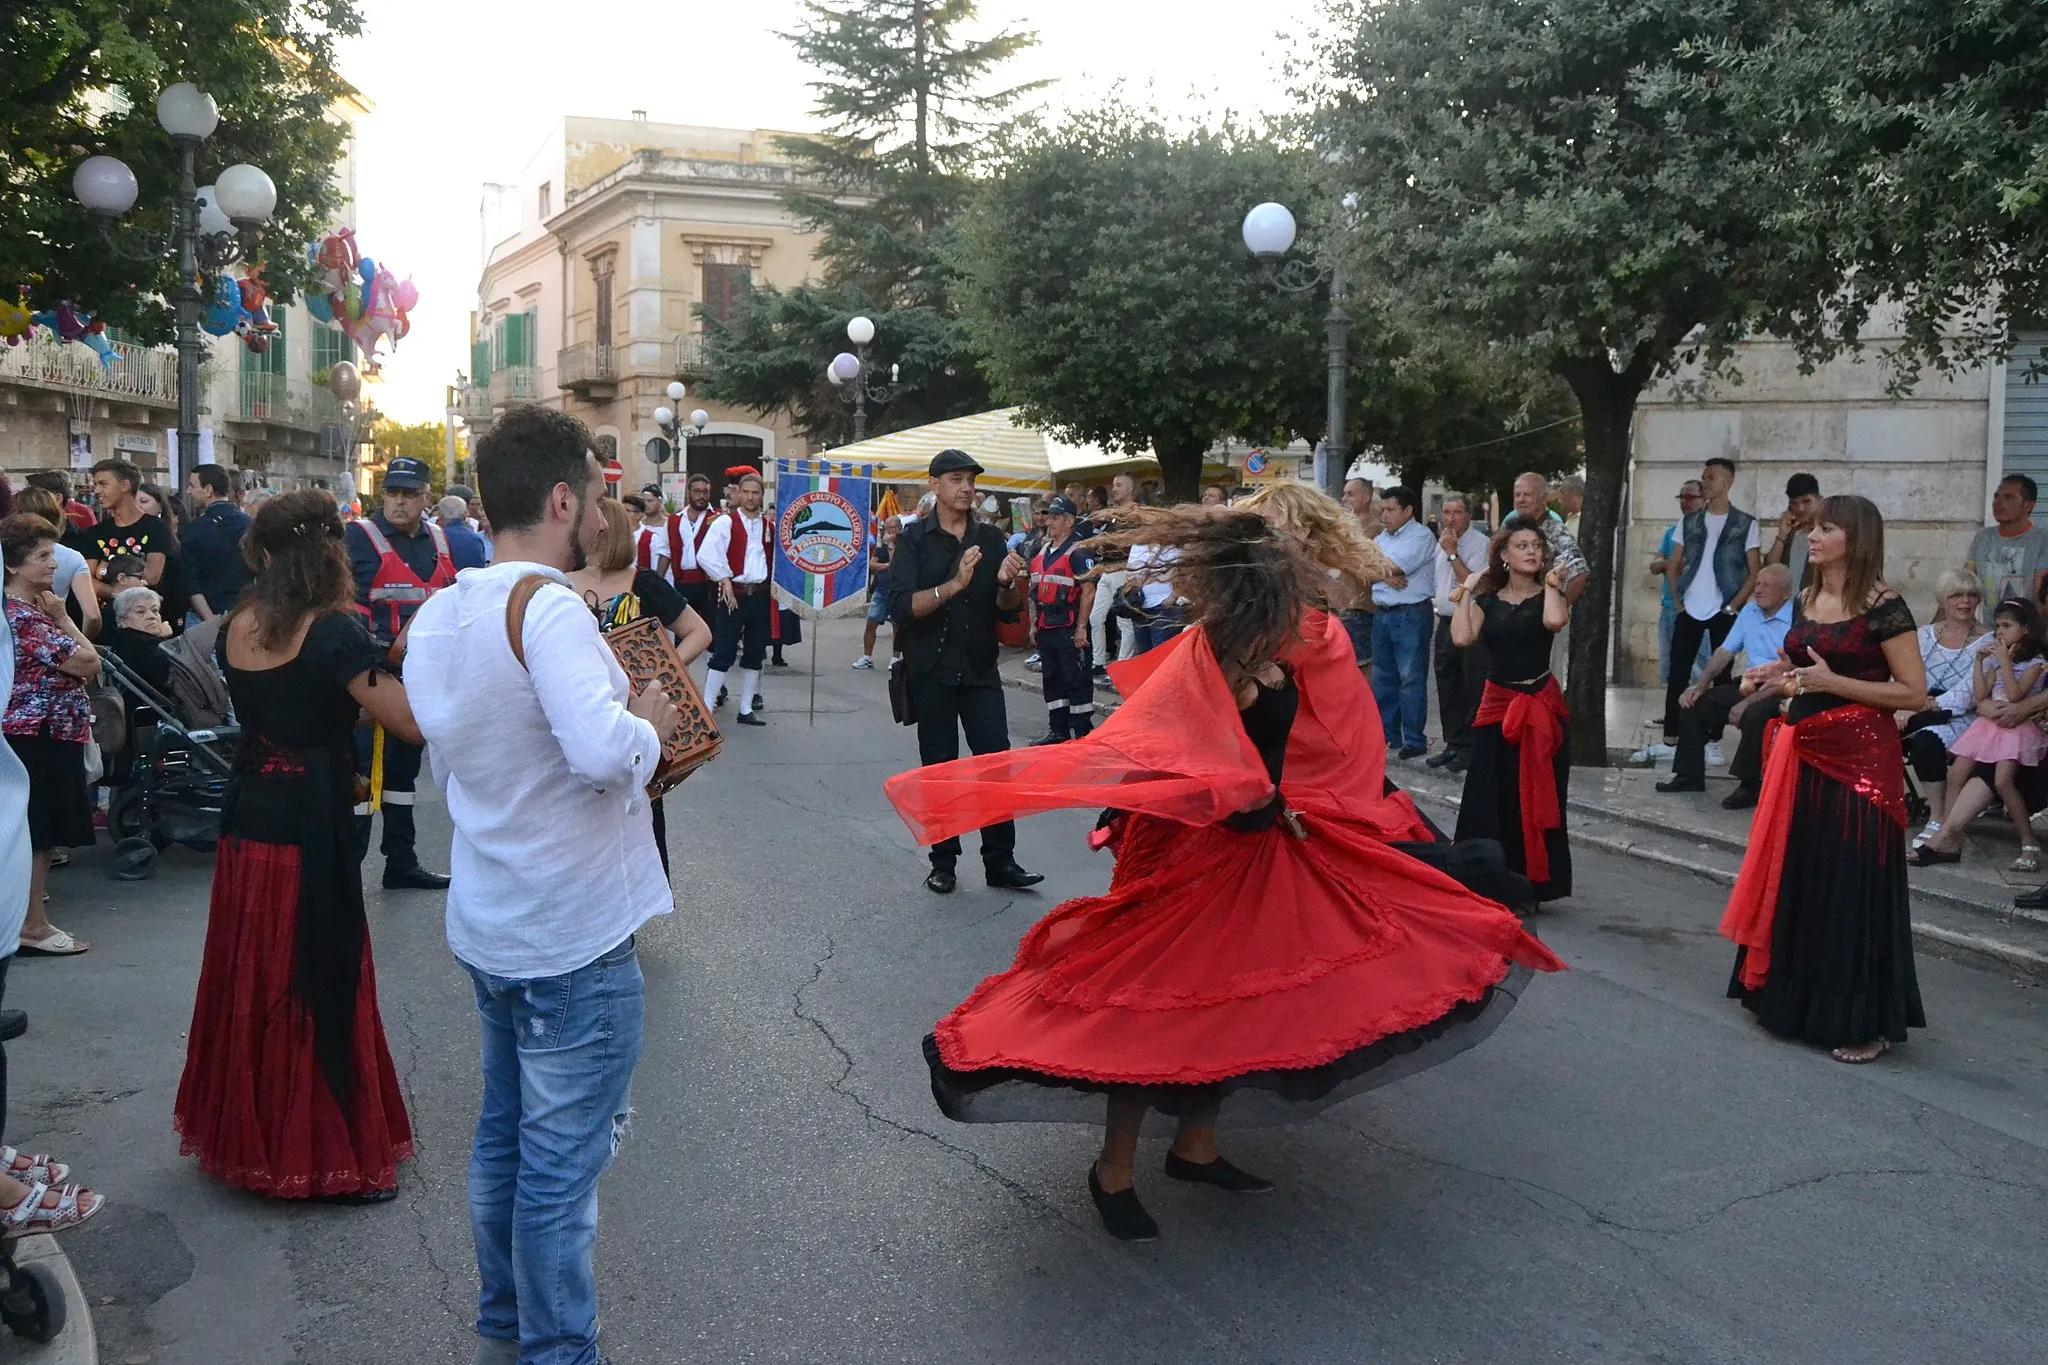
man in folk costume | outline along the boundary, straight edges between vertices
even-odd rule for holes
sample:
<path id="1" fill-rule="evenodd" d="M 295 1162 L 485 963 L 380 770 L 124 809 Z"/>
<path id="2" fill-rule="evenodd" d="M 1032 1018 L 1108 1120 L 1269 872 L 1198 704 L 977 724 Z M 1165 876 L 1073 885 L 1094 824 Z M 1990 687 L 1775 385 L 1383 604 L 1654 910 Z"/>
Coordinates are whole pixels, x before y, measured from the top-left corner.
<path id="1" fill-rule="evenodd" d="M 346 540 L 357 592 L 358 610 L 367 617 L 374 640 L 387 651 L 394 673 L 401 667 L 406 630 L 414 614 L 432 594 L 454 583 L 456 570 L 443 528 L 424 520 L 430 472 L 424 461 L 398 456 L 385 471 L 381 510 L 347 524 Z M 385 822 L 381 848 L 386 861 L 382 885 L 387 889 L 445 890 L 449 877 L 423 868 L 417 857 L 414 803 L 424 749 L 378 730 L 360 755 L 370 780 L 370 800 L 356 807 L 360 850 L 366 857 L 374 813 L 381 810 Z"/>
<path id="2" fill-rule="evenodd" d="M 769 528 L 761 514 L 763 483 L 759 473 L 747 465 L 726 471 L 733 480 L 734 510 L 714 517 L 698 551 L 698 565 L 714 583 L 715 603 L 712 616 L 713 642 L 704 690 L 719 705 L 727 674 L 737 661 L 739 668 L 739 724 L 747 726 L 766 725 L 754 712 L 760 676 L 770 637 L 774 608 L 769 585 Z"/>
<path id="3" fill-rule="evenodd" d="M 1050 729 L 1035 745 L 1055 744 L 1090 734 L 1094 709 L 1089 624 L 1097 584 L 1087 578 L 1094 566 L 1094 557 L 1082 547 L 1076 528 L 1077 509 L 1065 496 L 1053 497 L 1045 512 L 1045 535 L 1029 562 L 1030 597 L 1036 644 L 1042 664 L 1042 685 Z"/>
<path id="4" fill-rule="evenodd" d="M 640 524 L 636 531 L 636 568 L 649 571 L 665 578 L 669 577 L 668 567 L 670 562 L 668 520 L 659 486 L 649 485 L 637 495 L 629 495 L 624 501 L 627 508 L 638 515 Z"/>
<path id="5" fill-rule="evenodd" d="M 678 590 L 703 619 L 710 622 L 714 617 L 711 579 L 699 564 L 699 556 L 703 543 L 717 514 L 710 508 L 711 488 L 709 477 L 696 473 L 687 480 L 685 504 L 667 523 L 668 564 L 672 580 Z"/>

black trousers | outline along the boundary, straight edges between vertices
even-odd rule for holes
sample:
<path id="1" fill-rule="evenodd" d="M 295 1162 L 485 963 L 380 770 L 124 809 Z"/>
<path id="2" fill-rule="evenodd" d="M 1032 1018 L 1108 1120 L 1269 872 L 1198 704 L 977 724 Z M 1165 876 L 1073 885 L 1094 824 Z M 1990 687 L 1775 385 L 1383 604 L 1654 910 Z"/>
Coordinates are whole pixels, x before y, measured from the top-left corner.
<path id="1" fill-rule="evenodd" d="M 1704 778 L 1705 774 L 1705 744 L 1719 739 L 1735 706 L 1743 700 L 1738 685 L 1724 684 L 1707 688 L 1692 708 L 1681 708 L 1680 730 L 1672 769 L 1674 777 Z M 1743 786 L 1755 788 L 1761 786 L 1763 733 L 1770 720 L 1780 715 L 1782 700 L 1764 696 L 1748 708 L 1740 720 L 1741 741 L 1730 764 L 1730 772 Z"/>
<path id="2" fill-rule="evenodd" d="M 1007 751 L 1010 746 L 1002 683 L 992 668 L 987 678 L 953 684 L 912 671 L 906 677 L 917 718 L 920 761 L 925 766 L 956 760 L 963 732 L 970 751 L 975 754 Z M 988 866 L 1002 866 L 1013 859 L 1016 839 L 1014 822 L 1004 821 L 980 830 L 982 860 Z M 954 836 L 933 847 L 928 853 L 933 866 L 952 868 L 962 851 L 961 841 Z"/>
<path id="3" fill-rule="evenodd" d="M 712 584 L 708 581 L 688 582 L 677 585 L 678 591 L 691 608 L 708 624 L 713 620 L 715 597 Z"/>
<path id="4" fill-rule="evenodd" d="M 1436 621 L 1433 648 L 1433 668 L 1438 693 L 1440 717 L 1446 750 L 1462 752 L 1469 750 L 1471 725 L 1484 686 L 1486 661 L 1484 646 L 1479 641 L 1463 649 L 1452 644 L 1450 618 L 1439 616 Z"/>
<path id="5" fill-rule="evenodd" d="M 1669 653 L 1669 660 L 1691 662 L 1697 655 L 1702 639 L 1710 641 L 1713 649 L 1718 650 L 1732 628 L 1734 617 L 1719 612 L 1708 622 L 1697 621 L 1681 608 L 1676 614 Z M 1682 709 L 1679 698 L 1690 685 L 1688 666 L 1671 668 L 1663 724 L 1664 737 L 1669 741 L 1679 735 Z M 1703 677 L 1702 681 L 1710 686 L 1731 675 L 1725 667 L 1720 677 Z"/>
<path id="6" fill-rule="evenodd" d="M 386 733 L 384 737 L 383 782 L 381 805 L 384 829 L 379 847 L 389 866 L 400 869 L 418 866 L 414 807 L 417 783 L 425 749 Z M 367 777 L 372 771 L 373 732 L 359 731 L 358 754 L 361 772 Z M 359 857 L 368 857 L 374 816 L 363 814 L 357 816 Z"/>
<path id="7" fill-rule="evenodd" d="M 1091 732 L 1093 708 L 1092 651 L 1074 644 L 1074 627 L 1070 625 L 1062 628 L 1040 628 L 1035 635 L 1042 665 L 1041 680 L 1051 734 L 1058 737 L 1082 736 Z"/>
<path id="8" fill-rule="evenodd" d="M 720 672 L 731 671 L 737 658 L 740 669 L 757 670 L 761 668 L 770 643 L 769 636 L 774 606 L 769 592 L 763 586 L 737 597 L 737 608 L 732 610 L 717 606 L 711 619 L 713 639 L 708 668 Z"/>

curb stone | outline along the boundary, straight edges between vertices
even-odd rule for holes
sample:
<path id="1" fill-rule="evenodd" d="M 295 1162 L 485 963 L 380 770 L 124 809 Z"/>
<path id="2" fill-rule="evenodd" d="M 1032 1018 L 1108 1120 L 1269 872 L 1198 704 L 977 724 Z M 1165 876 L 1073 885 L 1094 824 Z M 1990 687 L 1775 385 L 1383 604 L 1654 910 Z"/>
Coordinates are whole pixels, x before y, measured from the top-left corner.
<path id="1" fill-rule="evenodd" d="M 46 1234 L 22 1238 L 16 1245 L 15 1256 L 19 1265 L 40 1264 L 54 1276 L 64 1296 L 66 1323 L 54 1341 L 38 1345 L 14 1339 L 19 1345 L 19 1354 L 35 1361 L 37 1365 L 97 1365 L 100 1359 L 95 1329 L 89 1303 L 68 1259 L 54 1237 Z M 0 1335 L 8 1335 L 4 1328 L 0 1328 Z"/>

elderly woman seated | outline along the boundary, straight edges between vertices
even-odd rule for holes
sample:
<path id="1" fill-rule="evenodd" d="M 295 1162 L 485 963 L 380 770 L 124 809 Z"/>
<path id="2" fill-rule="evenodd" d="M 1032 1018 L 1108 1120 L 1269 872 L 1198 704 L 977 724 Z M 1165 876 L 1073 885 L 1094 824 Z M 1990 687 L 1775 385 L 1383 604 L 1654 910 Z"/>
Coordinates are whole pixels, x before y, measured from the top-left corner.
<path id="1" fill-rule="evenodd" d="M 1931 819 L 1915 843 L 1923 844 L 1942 830 L 1950 746 L 1975 717 L 1974 669 L 1980 644 L 1988 633 L 1980 621 L 1981 589 L 1978 578 L 1966 572 L 1952 570 L 1941 577 L 1936 586 L 1933 620 L 1918 630 L 1919 649 L 1926 672 L 1928 696 L 1916 710 L 1896 713 L 1907 760 L 1930 805 Z"/>
<path id="2" fill-rule="evenodd" d="M 162 642 L 171 636 L 171 627 L 162 617 L 160 596 L 149 587 L 128 587 L 116 594 L 112 600 L 109 613 L 114 623 L 102 641 L 120 660 L 159 692 L 169 688 L 171 663 L 161 652 Z"/>

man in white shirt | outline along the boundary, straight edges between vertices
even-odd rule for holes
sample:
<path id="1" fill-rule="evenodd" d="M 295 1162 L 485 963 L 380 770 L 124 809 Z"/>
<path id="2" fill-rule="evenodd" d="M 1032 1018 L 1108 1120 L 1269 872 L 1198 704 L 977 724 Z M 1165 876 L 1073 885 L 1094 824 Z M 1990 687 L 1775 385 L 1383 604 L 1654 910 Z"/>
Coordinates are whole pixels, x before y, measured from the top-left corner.
<path id="1" fill-rule="evenodd" d="M 1128 576 L 1128 567 L 1123 570 L 1104 571 L 1099 582 L 1090 617 L 1090 637 L 1093 644 L 1093 673 L 1105 676 L 1107 663 L 1134 657 L 1137 652 L 1137 631 L 1134 623 L 1122 610 Z M 1112 477 L 1108 510 L 1112 513 L 1125 512 L 1138 506 L 1136 481 L 1130 475 L 1121 473 Z M 1084 518 L 1088 525 L 1083 537 L 1103 532 L 1109 526 L 1102 518 Z"/>
<path id="2" fill-rule="evenodd" d="M 1418 519 L 1419 501 L 1412 490 L 1397 485 L 1383 491 L 1380 501 L 1382 530 L 1374 541 L 1399 572 L 1394 580 L 1373 585 L 1373 689 L 1388 742 L 1399 759 L 1411 759 L 1426 754 L 1427 686 L 1439 548 L 1436 539 Z"/>
<path id="3" fill-rule="evenodd" d="M 640 523 L 636 531 L 636 568 L 651 571 L 664 578 L 668 577 L 669 555 L 667 529 L 668 518 L 659 488 L 651 485 L 636 495 L 630 496 L 624 501 L 628 509 L 637 513 Z"/>
<path id="4" fill-rule="evenodd" d="M 587 429 L 566 413 L 520 406 L 500 418 L 476 446 L 476 470 L 496 530 L 496 563 L 461 575 L 422 606 L 410 623 L 406 689 L 455 827 L 445 927 L 451 948 L 472 978 L 480 1022 L 483 1093 L 469 1172 L 470 1213 L 480 1281 L 477 1363 L 595 1359 L 597 1310 L 593 1264 L 598 1182 L 624 1132 L 643 1031 L 643 984 L 634 949 L 637 928 L 674 907 L 652 834 L 647 784 L 678 717 L 659 689 L 634 692 L 565 574 L 583 568 L 602 531 L 603 474 Z M 515 584 L 541 578 L 517 627 L 522 655 L 515 655 L 508 606 Z"/>
<path id="5" fill-rule="evenodd" d="M 710 578 L 699 565 L 699 551 L 717 514 L 711 508 L 711 487 L 708 475 L 692 474 L 687 481 L 684 504 L 668 522 L 667 553 L 671 578 L 678 591 L 706 622 L 712 619 L 713 592 Z"/>
<path id="6" fill-rule="evenodd" d="M 1684 517 L 1669 569 L 1679 610 L 1673 628 L 1671 658 L 1690 661 L 1704 637 L 1718 650 L 1733 625 L 1735 617 L 1750 598 L 1761 563 L 1761 532 L 1754 516 L 1732 505 L 1729 496 L 1736 470 L 1733 460 L 1718 456 L 1705 461 L 1700 481 L 1707 502 Z M 1685 668 L 1670 670 L 1664 719 L 1664 744 L 1676 745 L 1683 709 L 1680 698 L 1689 685 Z M 1709 688 L 1721 680 L 1710 672 L 1703 680 Z"/>
<path id="7" fill-rule="evenodd" d="M 1183 620 L 1172 582 L 1172 567 L 1178 558 L 1178 550 L 1148 545 L 1133 546 L 1127 558 L 1126 594 L 1135 592 L 1137 613 L 1134 619 L 1135 646 L 1132 655 L 1146 653 L 1174 637 L 1182 628 Z"/>
<path id="8" fill-rule="evenodd" d="M 735 508 L 714 518 L 697 552 L 698 564 L 712 582 L 715 598 L 712 615 L 713 641 L 704 690 L 715 708 L 723 705 L 726 675 L 738 662 L 740 691 L 738 723 L 746 727 L 766 724 L 754 711 L 774 613 L 769 583 L 768 526 L 762 514 L 763 480 L 751 467 L 741 466 L 727 472 L 737 482 L 729 487 Z"/>
<path id="9" fill-rule="evenodd" d="M 1426 761 L 1428 767 L 1463 771 L 1470 744 L 1470 720 L 1476 710 L 1484 681 L 1484 647 L 1478 643 L 1460 649 L 1451 640 L 1450 619 L 1456 609 L 1449 596 L 1453 587 L 1489 567 L 1489 536 L 1473 526 L 1469 501 L 1463 494 L 1451 493 L 1442 503 L 1435 592 L 1433 602 L 1436 617 L 1433 650 L 1433 669 L 1437 685 L 1444 748 Z"/>

